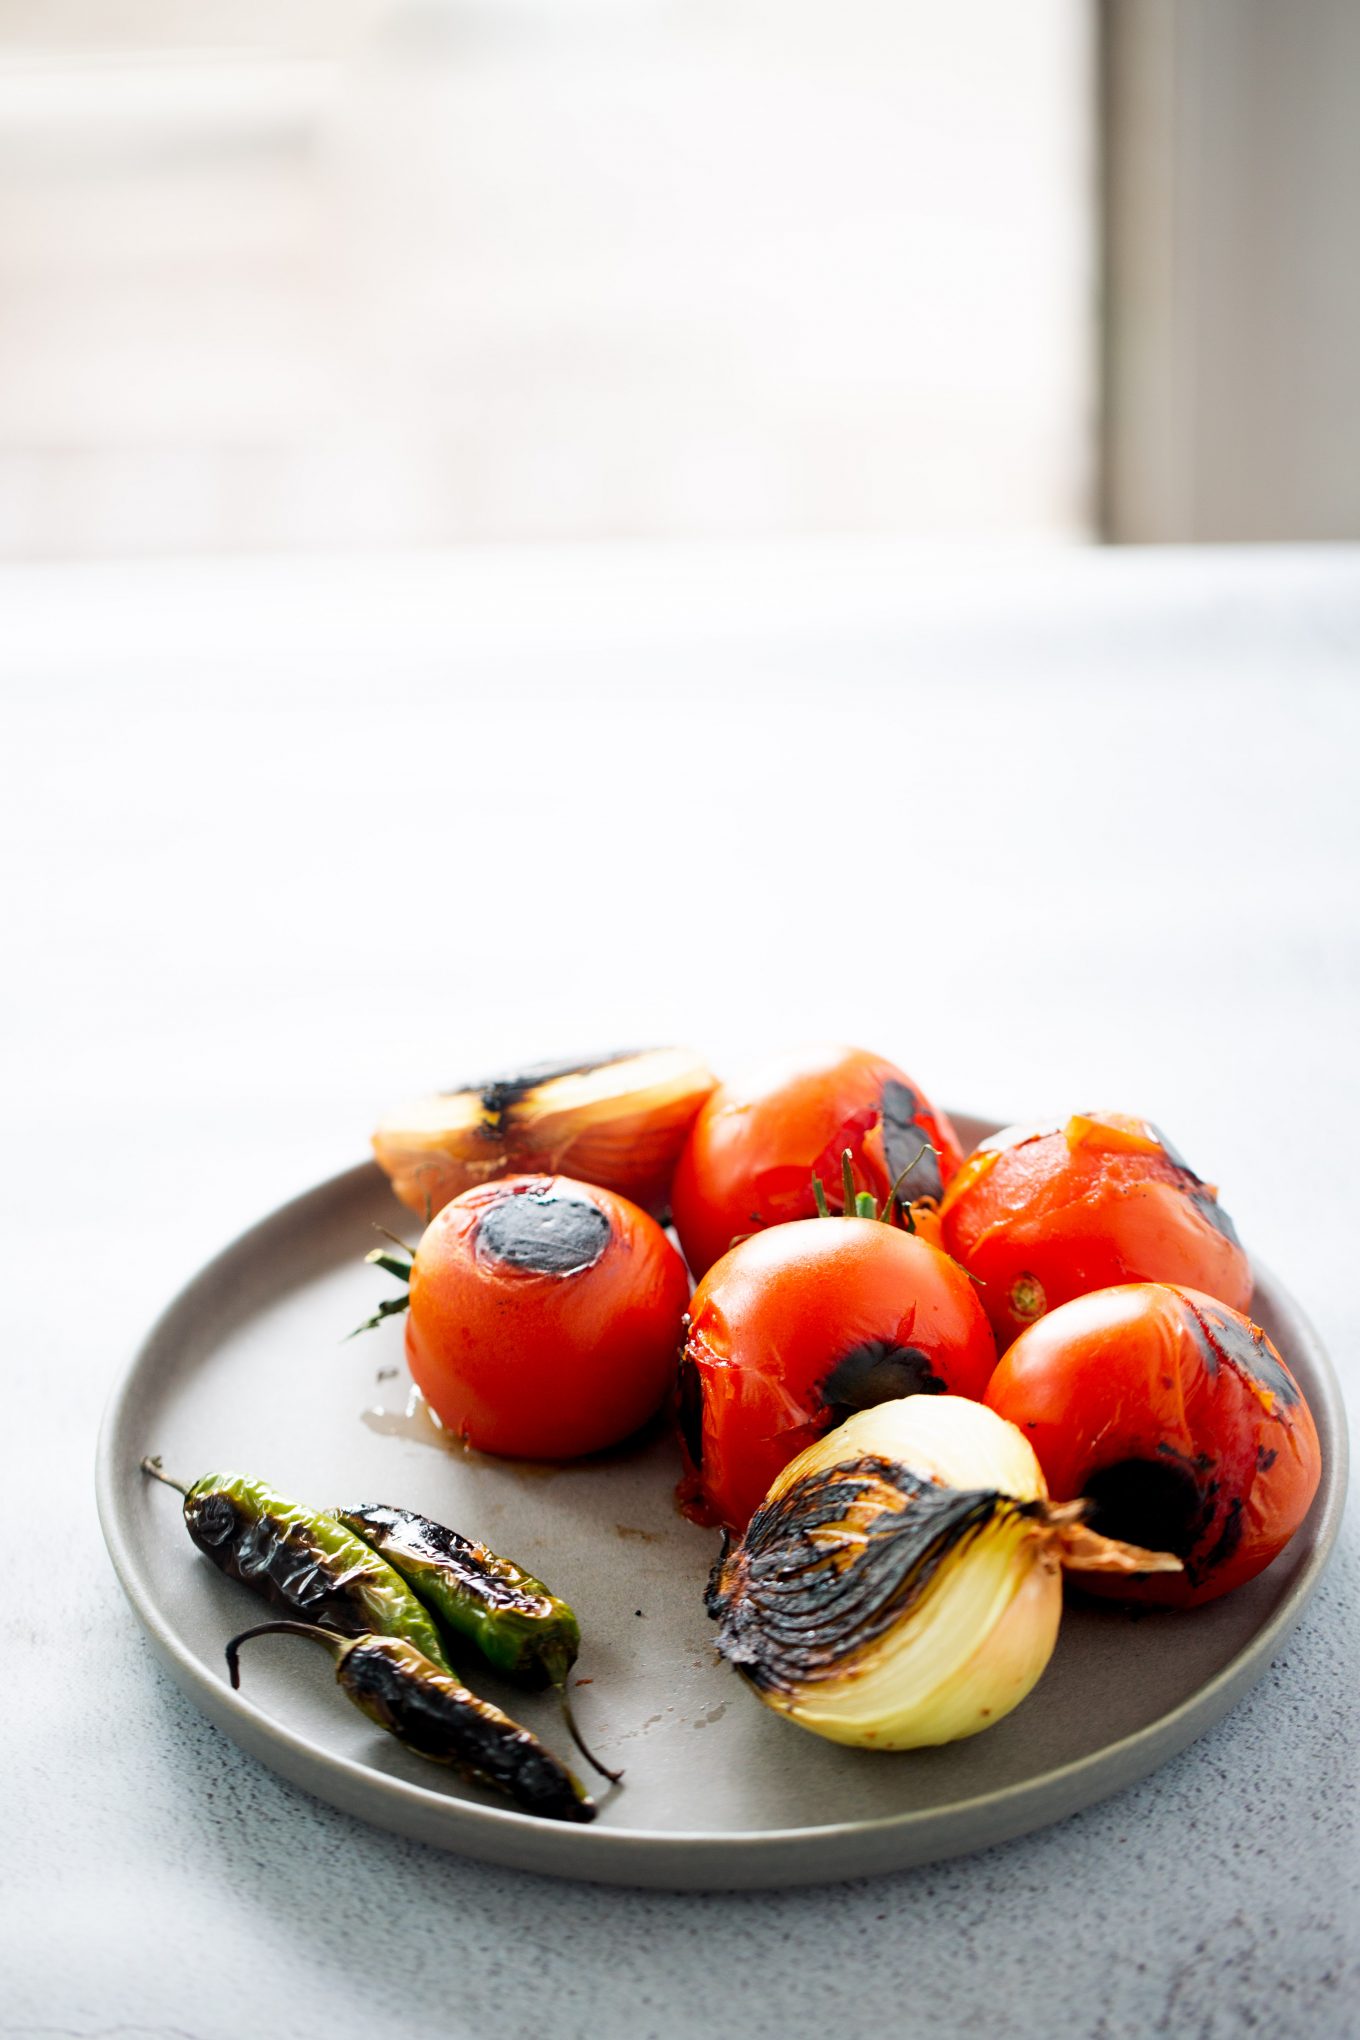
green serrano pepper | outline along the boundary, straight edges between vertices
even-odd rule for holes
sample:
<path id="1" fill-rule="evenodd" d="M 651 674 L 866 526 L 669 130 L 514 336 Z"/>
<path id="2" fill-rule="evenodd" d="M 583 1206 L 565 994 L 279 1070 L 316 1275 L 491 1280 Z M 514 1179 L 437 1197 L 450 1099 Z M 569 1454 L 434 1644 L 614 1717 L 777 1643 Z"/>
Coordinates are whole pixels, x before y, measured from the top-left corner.
<path id="1" fill-rule="evenodd" d="M 337 1683 L 355 1705 L 414 1752 L 433 1761 L 451 1765 L 464 1777 L 502 1792 L 525 1811 L 545 1817 L 578 1822 L 593 1821 L 597 1809 L 575 1778 L 546 1747 L 492 1704 L 479 1699 L 405 1639 L 367 1634 L 349 1640 L 310 1623 L 279 1621 L 259 1625 L 233 1638 L 225 1647 L 232 1688 L 239 1687 L 239 1649 L 247 1639 L 270 1633 L 299 1634 L 324 1644 L 335 1658 Z"/>
<path id="2" fill-rule="evenodd" d="M 566 1696 L 566 1679 L 580 1648 L 580 1628 L 574 1611 L 535 1577 L 487 1547 L 415 1512 L 386 1505 L 367 1504 L 333 1511 L 337 1519 L 390 1564 L 429 1611 L 446 1639 L 470 1642 L 488 1664 L 510 1680 L 535 1688 L 550 1684 L 557 1689 L 567 1727 L 579 1749 L 596 1770 L 614 1783 L 621 1775 L 602 1766 L 581 1740 Z"/>
<path id="3" fill-rule="evenodd" d="M 387 1560 L 446 1630 L 472 1643 L 489 1665 L 511 1680 L 531 1686 L 562 1683 L 577 1657 L 581 1634 L 575 1613 L 539 1580 L 483 1545 L 415 1512 L 386 1505 L 365 1505 L 334 1510 L 335 1519 Z"/>
<path id="4" fill-rule="evenodd" d="M 142 1471 L 184 1495 L 184 1521 L 194 1543 L 222 1572 L 250 1587 L 275 1604 L 349 1636 L 375 1634 L 405 1640 L 446 1673 L 452 1670 L 445 1646 L 430 1614 L 394 1568 L 332 1515 L 308 1509 L 281 1496 L 261 1482 L 231 1472 L 207 1474 L 188 1489 L 165 1474 L 157 1457 L 142 1460 Z"/>

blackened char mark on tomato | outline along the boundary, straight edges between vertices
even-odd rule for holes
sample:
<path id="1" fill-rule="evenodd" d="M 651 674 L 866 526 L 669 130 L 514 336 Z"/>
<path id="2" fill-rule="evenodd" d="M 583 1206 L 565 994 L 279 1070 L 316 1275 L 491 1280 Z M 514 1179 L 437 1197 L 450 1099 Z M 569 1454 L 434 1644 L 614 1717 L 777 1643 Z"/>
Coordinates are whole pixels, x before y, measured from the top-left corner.
<path id="1" fill-rule="evenodd" d="M 935 1370 L 930 1356 L 916 1346 L 900 1346 L 886 1340 L 869 1340 L 855 1347 L 835 1364 L 819 1385 L 818 1395 L 834 1426 L 853 1413 L 915 1394 L 939 1394 L 947 1392 L 947 1383 Z"/>
<path id="2" fill-rule="evenodd" d="M 1243 1527 L 1243 1499 L 1235 1495 L 1227 1503 L 1218 1537 L 1209 1551 L 1187 1563 L 1186 1572 L 1192 1586 L 1198 1587 L 1233 1556 L 1241 1542 Z"/>
<path id="3" fill-rule="evenodd" d="M 1221 1481 L 1213 1476 L 1214 1461 L 1204 1453 L 1192 1459 L 1163 1442 L 1155 1459 L 1130 1458 L 1100 1469 L 1082 1483 L 1092 1509 L 1088 1525 L 1098 1533 L 1151 1550 L 1171 1552 L 1182 1559 L 1187 1581 L 1196 1589 L 1230 1558 L 1241 1542 L 1243 1501 L 1239 1496 L 1224 1497 Z M 1218 1528 L 1212 1544 L 1207 1539 Z"/>
<path id="4" fill-rule="evenodd" d="M 677 1368 L 676 1397 L 676 1419 L 686 1451 L 695 1470 L 701 1470 L 703 1451 L 703 1390 L 697 1365 L 683 1350 Z"/>
<path id="5" fill-rule="evenodd" d="M 1241 1242 L 1231 1218 L 1219 1204 L 1214 1193 L 1188 1163 L 1175 1145 L 1154 1123 L 1150 1129 L 1170 1163 L 1185 1175 L 1189 1187 L 1187 1193 L 1189 1200 L 1211 1226 L 1233 1245 L 1240 1249 Z"/>
<path id="6" fill-rule="evenodd" d="M 1088 1525 L 1097 1533 L 1150 1550 L 1168 1551 L 1185 1561 L 1212 1521 L 1217 1486 L 1205 1479 L 1211 1462 L 1202 1456 L 1193 1463 L 1164 1443 L 1156 1459 L 1130 1457 L 1100 1468 L 1081 1483 L 1092 1510 Z"/>
<path id="7" fill-rule="evenodd" d="M 1225 1364 L 1254 1387 L 1265 1391 L 1287 1407 L 1297 1406 L 1301 1394 L 1276 1356 L 1271 1350 L 1261 1329 L 1215 1306 L 1195 1304 L 1182 1295 L 1188 1323 L 1210 1375 L 1216 1375 L 1220 1364 Z"/>
<path id="8" fill-rule="evenodd" d="M 1149 1129 L 1172 1165 L 1180 1170 L 1196 1185 L 1202 1185 L 1203 1179 L 1193 1170 L 1175 1145 L 1156 1124 L 1149 1123 Z"/>
<path id="9" fill-rule="evenodd" d="M 1189 1200 L 1212 1227 L 1234 1246 L 1241 1249 L 1241 1241 L 1232 1220 L 1206 1187 L 1190 1193 Z"/>
<path id="10" fill-rule="evenodd" d="M 940 1165 L 927 1129 L 919 1123 L 920 1101 L 909 1086 L 890 1079 L 884 1085 L 881 1107 L 883 1145 L 890 1183 L 906 1171 L 897 1191 L 897 1201 L 902 1207 L 922 1197 L 939 1198 L 944 1190 Z"/>
<path id="11" fill-rule="evenodd" d="M 610 1239 L 610 1222 L 600 1207 L 580 1196 L 525 1193 L 504 1195 L 484 1213 L 477 1228 L 476 1247 L 478 1259 L 541 1275 L 570 1276 L 598 1262 Z"/>

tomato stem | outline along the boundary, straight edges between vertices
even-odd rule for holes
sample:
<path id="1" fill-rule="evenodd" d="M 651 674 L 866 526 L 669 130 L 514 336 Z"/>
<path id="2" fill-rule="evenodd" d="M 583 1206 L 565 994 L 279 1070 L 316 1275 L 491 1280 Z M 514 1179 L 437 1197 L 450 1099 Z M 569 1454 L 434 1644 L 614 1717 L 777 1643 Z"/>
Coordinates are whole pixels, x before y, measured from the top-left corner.
<path id="1" fill-rule="evenodd" d="M 385 1300 L 379 1304 L 373 1316 L 354 1328 L 346 1337 L 352 1338 L 365 1331 L 377 1328 L 385 1319 L 400 1314 L 409 1308 L 409 1293 L 398 1297 Z"/>
<path id="2" fill-rule="evenodd" d="M 939 1156 L 941 1152 L 928 1141 L 923 1141 L 917 1152 L 898 1174 L 890 1187 L 882 1213 L 883 1222 L 891 1224 L 893 1208 L 901 1185 L 912 1172 L 923 1155 L 929 1151 Z M 905 1225 L 908 1231 L 915 1232 L 915 1227 L 909 1204 L 902 1206 Z"/>
<path id="3" fill-rule="evenodd" d="M 871 1191 L 856 1189 L 853 1150 L 844 1149 L 841 1158 L 843 1210 L 840 1215 L 861 1217 L 892 1225 L 901 1186 L 926 1152 L 941 1154 L 929 1141 L 923 1141 L 916 1153 L 895 1178 L 881 1207 Z M 824 1218 L 833 1216 L 822 1179 L 814 1173 L 811 1180 L 812 1193 L 818 1216 Z M 904 1227 L 910 1233 L 916 1232 L 911 1203 L 900 1205 Z"/>
<path id="4" fill-rule="evenodd" d="M 412 1278 L 414 1255 L 402 1242 L 394 1240 L 394 1244 L 401 1247 L 404 1258 L 380 1248 L 371 1250 L 365 1257 L 367 1263 L 381 1268 L 408 1286 L 408 1293 L 381 1302 L 373 1316 L 356 1327 L 347 1337 L 351 1338 L 364 1331 L 376 1328 L 387 1318 L 404 1312 L 409 1307 L 409 1285 Z M 391 1240 L 395 1237 L 380 1227 L 376 1228 Z"/>
<path id="5" fill-rule="evenodd" d="M 1017 1276 L 1012 1286 L 1009 1299 L 1010 1307 L 1014 1315 L 1025 1323 L 1032 1322 L 1044 1314 L 1047 1307 L 1045 1291 L 1037 1278 L 1027 1271 Z"/>
<path id="6" fill-rule="evenodd" d="M 410 1259 L 414 1258 L 415 1250 L 405 1241 L 383 1226 L 375 1224 L 374 1228 L 383 1237 Z"/>
<path id="7" fill-rule="evenodd" d="M 413 1261 L 409 1259 L 404 1261 L 382 1249 L 373 1249 L 365 1257 L 367 1263 L 380 1267 L 400 1280 L 409 1284 L 411 1277 Z"/>

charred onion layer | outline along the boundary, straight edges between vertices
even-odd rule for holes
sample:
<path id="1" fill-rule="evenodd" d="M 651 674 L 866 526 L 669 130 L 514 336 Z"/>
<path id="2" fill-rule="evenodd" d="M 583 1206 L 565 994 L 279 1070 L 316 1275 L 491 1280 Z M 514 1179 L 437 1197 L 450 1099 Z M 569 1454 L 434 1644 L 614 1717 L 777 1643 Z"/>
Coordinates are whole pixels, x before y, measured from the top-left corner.
<path id="1" fill-rule="evenodd" d="M 875 1455 L 806 1475 L 757 1511 L 742 1542 L 723 1556 L 710 1582 L 705 1605 L 719 1624 L 718 1650 L 761 1690 L 786 1693 L 841 1674 L 852 1659 L 882 1637 L 926 1594 L 943 1561 L 1003 1514 L 1023 1517 L 1034 1509 L 996 1491 L 946 1488 L 906 1466 Z"/>
<path id="2" fill-rule="evenodd" d="M 623 1052 L 572 1063 L 549 1063 L 427 1097 L 388 1115 L 372 1137 L 376 1156 L 403 1202 L 427 1219 L 457 1195 L 476 1184 L 519 1173 L 561 1174 L 608 1188 L 653 1212 L 665 1203 L 676 1159 L 698 1110 L 715 1086 L 714 1076 L 697 1056 L 682 1048 Z"/>

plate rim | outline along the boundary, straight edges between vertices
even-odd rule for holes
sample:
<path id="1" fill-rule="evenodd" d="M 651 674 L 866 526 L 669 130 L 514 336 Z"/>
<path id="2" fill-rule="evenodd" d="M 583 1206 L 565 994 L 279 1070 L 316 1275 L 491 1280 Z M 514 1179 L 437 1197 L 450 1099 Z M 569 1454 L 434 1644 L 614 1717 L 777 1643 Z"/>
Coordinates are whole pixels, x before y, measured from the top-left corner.
<path id="1" fill-rule="evenodd" d="M 757 1830 L 582 1827 L 549 1822 L 528 1813 L 460 1799 L 319 1747 L 212 1674 L 163 1616 L 137 1562 L 135 1537 L 123 1514 L 127 1467 L 123 1437 L 131 1405 L 169 1327 L 237 1260 L 315 1207 L 336 1203 L 386 1181 L 370 1159 L 313 1183 L 246 1227 L 201 1265 L 168 1299 L 116 1376 L 103 1413 L 96 1452 L 95 1485 L 99 1524 L 117 1579 L 163 1665 L 189 1699 L 250 1754 L 312 1793 L 358 1818 L 464 1855 L 562 1877 L 673 1889 L 774 1888 L 944 1860 L 1051 1824 L 1144 1778 L 1221 1719 L 1254 1682 L 1311 1600 L 1336 1544 L 1347 1492 L 1349 1439 L 1342 1388 L 1320 1336 L 1289 1290 L 1253 1255 L 1253 1276 L 1304 1351 L 1318 1390 L 1309 1399 L 1324 1414 L 1332 1445 L 1324 1466 L 1311 1547 L 1288 1594 L 1251 1638 L 1212 1678 L 1167 1713 L 1111 1743 L 1026 1779 L 972 1797 L 869 1819 Z"/>

